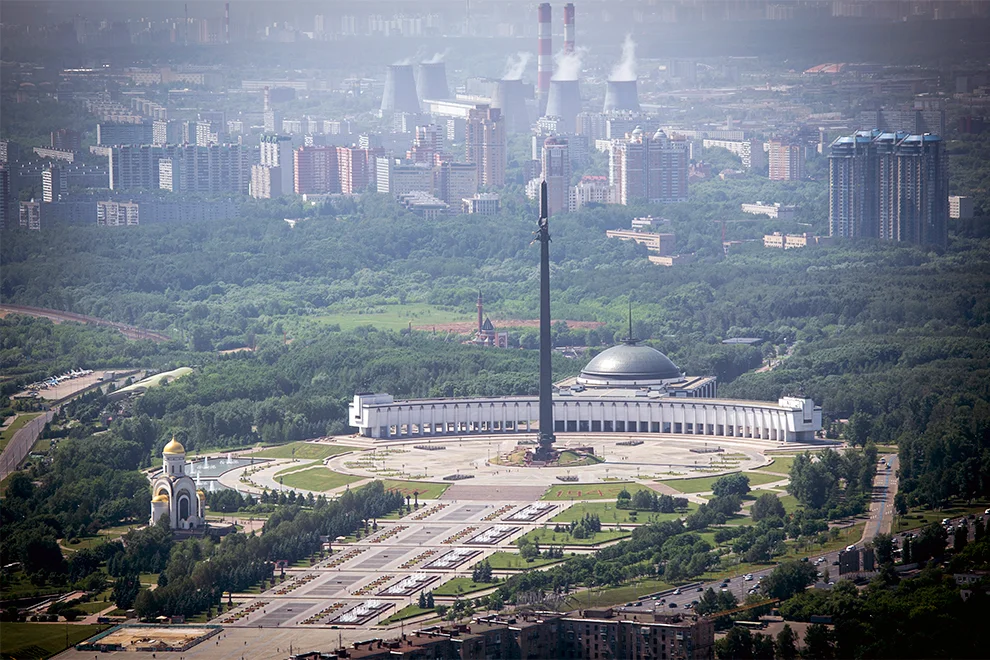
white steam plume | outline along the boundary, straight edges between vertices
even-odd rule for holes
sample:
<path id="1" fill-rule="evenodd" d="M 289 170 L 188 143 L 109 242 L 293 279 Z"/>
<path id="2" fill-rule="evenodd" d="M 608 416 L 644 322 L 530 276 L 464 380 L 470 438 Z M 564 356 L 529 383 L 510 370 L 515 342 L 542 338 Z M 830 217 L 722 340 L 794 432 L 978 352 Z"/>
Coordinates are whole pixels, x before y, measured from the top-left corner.
<path id="1" fill-rule="evenodd" d="M 510 55 L 507 61 L 505 71 L 502 76 L 502 80 L 520 80 L 532 56 L 529 52 L 523 51 L 514 56 Z"/>
<path id="2" fill-rule="evenodd" d="M 408 57 L 407 57 L 400 60 L 394 62 L 393 65 L 400 66 L 407 66 L 412 64 L 412 59 Z"/>
<path id="3" fill-rule="evenodd" d="M 450 52 L 450 48 L 446 48 L 444 51 L 434 54 L 430 59 L 423 62 L 425 64 L 435 64 L 444 61 Z"/>
<path id="4" fill-rule="evenodd" d="M 579 47 L 570 53 L 559 52 L 555 57 L 555 70 L 551 80 L 578 80 L 581 70 L 582 60 L 588 49 Z"/>
<path id="5" fill-rule="evenodd" d="M 620 61 L 613 69 L 609 79 L 613 81 L 635 81 L 637 78 L 635 52 L 636 45 L 631 36 L 627 34 L 622 46 L 622 53 Z"/>

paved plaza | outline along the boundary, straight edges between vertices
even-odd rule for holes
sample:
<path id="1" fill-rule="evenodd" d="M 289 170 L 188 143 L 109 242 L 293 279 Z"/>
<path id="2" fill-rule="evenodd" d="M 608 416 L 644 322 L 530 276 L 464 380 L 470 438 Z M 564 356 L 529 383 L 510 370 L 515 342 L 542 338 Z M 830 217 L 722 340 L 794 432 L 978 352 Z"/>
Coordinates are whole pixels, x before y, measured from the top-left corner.
<path id="1" fill-rule="evenodd" d="M 419 508 L 397 520 L 378 520 L 378 530 L 355 542 L 333 546 L 333 554 L 312 566 L 287 568 L 285 580 L 261 594 L 233 594 L 238 606 L 209 622 L 223 626 L 225 632 L 183 653 L 184 658 L 286 658 L 289 649 L 324 649 L 371 637 L 390 637 L 418 624 L 415 619 L 383 627 L 380 622 L 415 601 L 422 590 L 435 590 L 454 578 L 470 578 L 474 565 L 497 552 L 515 552 L 518 538 L 535 529 L 554 525 L 551 519 L 573 505 L 572 501 L 539 501 L 553 485 L 565 489 L 574 484 L 588 497 L 576 496 L 574 501 L 600 498 L 592 493 L 613 481 L 638 482 L 660 492 L 677 492 L 657 480 L 681 477 L 709 476 L 761 467 L 770 462 L 767 451 L 801 451 L 808 446 L 762 440 L 691 437 L 641 437 L 642 444 L 628 444 L 630 436 L 585 436 L 569 435 L 557 443 L 559 449 L 590 446 L 605 462 L 572 468 L 531 468 L 499 465 L 493 460 L 515 450 L 518 438 L 478 437 L 384 444 L 353 437 L 333 439 L 338 444 L 357 447 L 358 451 L 331 457 L 323 462 L 330 470 L 362 478 L 352 488 L 376 478 L 409 479 L 451 484 L 438 500 L 420 500 Z M 238 477 L 245 470 L 254 470 L 249 479 L 262 488 L 279 489 L 272 475 L 294 464 L 291 460 L 275 459 L 262 469 L 237 466 L 219 477 L 227 485 L 244 489 Z M 565 552 L 593 552 L 596 547 L 565 546 Z M 468 479 L 445 482 L 443 476 L 470 475 Z M 86 657 L 90 655 L 71 650 L 59 657 Z M 454 596 L 435 596 L 438 604 L 453 602 Z M 445 446 L 442 450 L 416 449 L 424 444 Z M 516 571 L 494 570 L 500 578 Z M 693 501 L 702 501 L 696 494 L 687 496 Z M 488 590 L 470 593 L 473 598 Z"/>

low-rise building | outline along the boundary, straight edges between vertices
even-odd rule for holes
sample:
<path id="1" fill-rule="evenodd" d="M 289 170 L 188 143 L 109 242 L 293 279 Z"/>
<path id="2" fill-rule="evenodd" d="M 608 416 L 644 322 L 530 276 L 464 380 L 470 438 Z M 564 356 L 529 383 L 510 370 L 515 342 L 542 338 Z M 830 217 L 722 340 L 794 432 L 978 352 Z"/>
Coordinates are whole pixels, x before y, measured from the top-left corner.
<path id="1" fill-rule="evenodd" d="M 488 215 L 497 215 L 500 210 L 500 196 L 495 193 L 478 193 L 471 197 L 462 199 L 462 205 L 463 213 L 469 214 Z"/>
<path id="2" fill-rule="evenodd" d="M 662 255 L 669 255 L 673 253 L 675 242 L 675 234 L 671 233 L 666 233 L 662 234 L 637 230 L 607 230 L 605 235 L 609 238 L 617 238 L 623 240 L 631 240 L 639 244 L 644 245 L 652 252 Z"/>
<path id="3" fill-rule="evenodd" d="M 430 194 L 420 191 L 413 191 L 398 196 L 399 202 L 408 210 L 422 216 L 427 220 L 433 220 L 448 212 L 449 207 L 446 203 Z"/>
<path id="4" fill-rule="evenodd" d="M 974 206 L 972 197 L 964 196 L 948 196 L 949 208 L 949 217 L 953 219 L 971 219 L 974 215 Z"/>
<path id="5" fill-rule="evenodd" d="M 807 232 L 799 234 L 783 234 L 780 232 L 775 232 L 763 236 L 764 247 L 782 249 L 801 248 L 810 245 L 824 245 L 831 242 L 831 237 L 821 237 Z"/>
<path id="6" fill-rule="evenodd" d="M 651 263 L 668 267 L 687 264 L 694 261 L 694 255 L 690 254 L 682 254 L 680 255 L 649 255 L 648 258 Z"/>
<path id="7" fill-rule="evenodd" d="M 741 209 L 743 212 L 756 215 L 765 215 L 771 218 L 783 220 L 793 220 L 797 211 L 797 207 L 793 205 L 783 205 L 779 203 L 767 204 L 759 201 L 753 204 L 742 204 Z"/>

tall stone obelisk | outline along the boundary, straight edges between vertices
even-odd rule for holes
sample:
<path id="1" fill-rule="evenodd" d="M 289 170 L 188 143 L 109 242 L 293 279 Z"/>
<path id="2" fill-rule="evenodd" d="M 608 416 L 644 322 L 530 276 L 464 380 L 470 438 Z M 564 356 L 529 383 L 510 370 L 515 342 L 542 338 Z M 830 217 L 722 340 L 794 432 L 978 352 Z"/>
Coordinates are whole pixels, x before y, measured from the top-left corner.
<path id="1" fill-rule="evenodd" d="M 554 431 L 552 389 L 550 290 L 549 269 L 549 248 L 550 238 L 548 224 L 548 197 L 547 182 L 543 180 L 540 189 L 540 212 L 537 235 L 541 247 L 540 270 L 540 363 L 539 386 L 539 427 L 538 446 L 535 456 L 536 461 L 551 461 L 554 454 L 552 447 L 555 440 Z"/>

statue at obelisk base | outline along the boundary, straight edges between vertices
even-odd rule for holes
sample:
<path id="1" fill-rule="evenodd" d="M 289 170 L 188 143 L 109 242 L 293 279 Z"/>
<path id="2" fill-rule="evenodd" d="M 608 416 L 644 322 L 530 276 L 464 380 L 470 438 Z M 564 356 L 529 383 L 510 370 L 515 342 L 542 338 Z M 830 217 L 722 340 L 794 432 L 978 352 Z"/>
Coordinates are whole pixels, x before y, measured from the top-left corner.
<path id="1" fill-rule="evenodd" d="M 533 459 L 538 462 L 545 463 L 553 461 L 557 455 L 552 446 L 555 441 L 552 396 L 553 392 L 551 358 L 551 326 L 549 264 L 549 248 L 550 238 L 548 224 L 548 199 L 547 182 L 543 180 L 540 187 L 540 215 L 538 223 L 537 238 L 541 246 L 540 265 L 540 358 L 539 387 L 539 425 L 538 446 Z"/>

